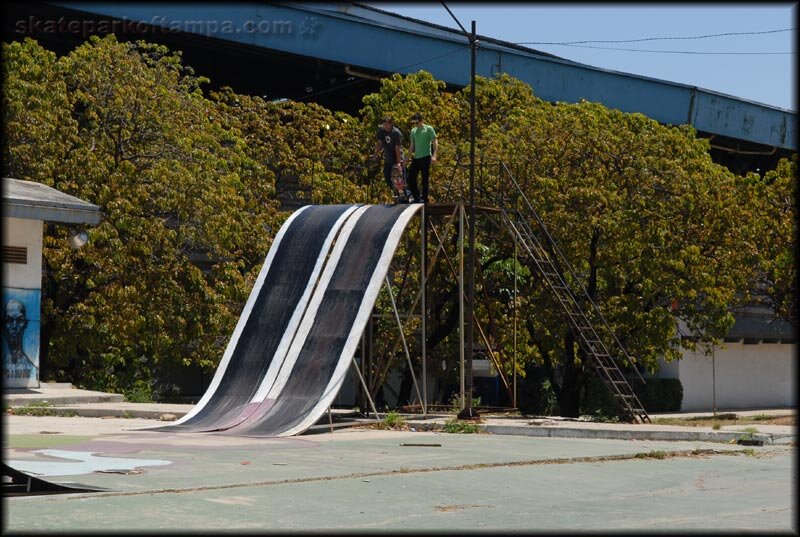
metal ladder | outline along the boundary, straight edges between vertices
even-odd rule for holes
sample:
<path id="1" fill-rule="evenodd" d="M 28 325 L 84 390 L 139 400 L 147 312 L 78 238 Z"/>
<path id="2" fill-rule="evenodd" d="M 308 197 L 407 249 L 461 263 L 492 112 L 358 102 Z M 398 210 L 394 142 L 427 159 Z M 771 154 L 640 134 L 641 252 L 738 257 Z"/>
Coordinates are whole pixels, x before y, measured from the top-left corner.
<path id="1" fill-rule="evenodd" d="M 616 337 L 597 306 L 579 280 L 572 267 L 564 257 L 555 241 L 506 166 L 501 164 L 516 190 L 516 194 L 523 202 L 523 209 L 514 211 L 511 215 L 500 203 L 502 218 L 527 256 L 543 278 L 559 303 L 590 362 L 612 394 L 632 420 L 640 423 L 651 422 L 649 416 L 615 361 L 609 349 L 576 298 L 576 294 L 583 297 L 602 326 L 619 353 L 629 364 L 633 364 L 633 360 Z M 574 293 L 563 277 L 558 265 L 559 261 L 570 272 L 576 285 L 581 293 Z M 550 248 L 550 252 L 545 248 L 528 223 L 532 218 L 535 220 Z M 641 382 L 645 382 L 635 367 L 632 367 Z"/>

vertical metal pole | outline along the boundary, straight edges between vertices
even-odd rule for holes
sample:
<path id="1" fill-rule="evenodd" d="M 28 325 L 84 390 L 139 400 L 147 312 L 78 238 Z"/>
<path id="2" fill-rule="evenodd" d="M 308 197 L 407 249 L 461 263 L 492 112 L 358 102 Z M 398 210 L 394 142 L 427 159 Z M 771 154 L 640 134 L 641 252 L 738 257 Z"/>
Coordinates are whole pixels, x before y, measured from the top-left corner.
<path id="1" fill-rule="evenodd" d="M 427 416 L 427 381 L 426 348 L 427 344 L 426 339 L 426 318 L 427 314 L 426 301 L 426 258 L 427 250 L 425 205 L 424 203 L 421 212 L 421 296 L 421 348 L 422 370 L 422 390 L 423 400 L 422 404 L 423 412 L 423 416 Z"/>
<path id="2" fill-rule="evenodd" d="M 473 335 L 474 313 L 474 288 L 476 255 L 475 248 L 475 226 L 476 222 L 475 191 L 475 145 L 476 129 L 475 102 L 476 98 L 475 71 L 477 42 L 476 35 L 476 23 L 472 20 L 470 41 L 471 53 L 471 84 L 470 107 L 471 124 L 470 131 L 470 208 L 469 231 L 469 259 L 467 263 L 467 291 L 466 332 L 465 336 L 467 346 L 466 355 L 466 406 L 458 418 L 467 419 L 473 419 L 477 417 L 472 406 L 473 390 L 473 362 L 474 346 Z"/>
<path id="3" fill-rule="evenodd" d="M 460 389 L 461 409 L 464 409 L 465 401 L 465 350 L 464 299 L 464 236 L 463 232 L 464 222 L 464 210 L 463 201 L 459 205 L 459 276 L 458 280 L 459 288 L 459 316 L 460 368 Z"/>
<path id="4" fill-rule="evenodd" d="M 716 347 L 712 346 L 712 407 L 713 417 L 716 418 L 716 393 L 715 370 L 715 348 Z"/>
<path id="5" fill-rule="evenodd" d="M 514 238 L 514 275 L 513 298 L 513 374 L 513 407 L 517 409 L 517 241 L 515 236 Z"/>
<path id="6" fill-rule="evenodd" d="M 367 365 L 364 369 L 364 373 L 366 377 L 366 383 L 368 388 L 367 395 L 371 397 L 371 393 L 369 390 L 369 386 L 374 383 L 373 372 L 373 363 L 374 359 L 373 346 L 374 339 L 373 334 L 373 329 L 374 321 L 372 316 L 370 316 L 368 324 L 368 342 Z"/>
<path id="7" fill-rule="evenodd" d="M 376 419 L 380 419 L 380 416 L 373 401 L 365 382 L 364 378 L 361 373 L 357 363 L 353 355 L 352 362 L 353 366 L 354 366 L 360 381 L 362 385 L 366 391 L 367 397 L 372 409 Z"/>
<path id="8" fill-rule="evenodd" d="M 362 332 L 361 343 L 361 365 L 362 369 L 366 372 L 367 371 L 366 358 L 367 353 L 366 349 L 367 339 L 366 335 L 368 334 L 366 329 Z M 356 399 L 363 401 L 363 397 Z M 369 379 L 365 379 L 365 384 L 367 384 L 368 380 Z M 361 389 L 364 390 L 363 386 Z"/>

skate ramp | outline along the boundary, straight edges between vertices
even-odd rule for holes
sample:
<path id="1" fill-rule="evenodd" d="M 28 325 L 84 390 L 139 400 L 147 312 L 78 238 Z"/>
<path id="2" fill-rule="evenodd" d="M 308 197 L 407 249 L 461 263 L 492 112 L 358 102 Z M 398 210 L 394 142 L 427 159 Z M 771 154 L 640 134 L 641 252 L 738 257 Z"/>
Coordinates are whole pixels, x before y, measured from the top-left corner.
<path id="1" fill-rule="evenodd" d="M 204 432 L 257 437 L 289 436 L 301 433 L 318 420 L 331 404 L 341 386 L 402 234 L 410 220 L 423 206 L 416 204 L 392 206 L 307 206 L 295 212 L 285 223 L 277 234 L 224 355 L 208 389 L 196 406 L 177 423 L 146 429 L 151 431 L 180 432 Z"/>
<path id="2" fill-rule="evenodd" d="M 273 370 L 281 363 L 293 339 L 335 238 L 341 227 L 358 206 L 333 205 L 329 206 L 306 206 L 294 212 L 277 233 L 231 338 L 210 385 L 197 405 L 180 420 L 173 424 L 147 429 L 154 431 L 176 431 L 197 432 L 222 430 L 243 421 L 257 406 L 251 402 L 273 366 Z"/>
<path id="3" fill-rule="evenodd" d="M 325 412 L 339 391 L 402 234 L 411 218 L 422 208 L 420 204 L 393 206 L 365 206 L 358 209 L 344 226 L 328 261 L 293 343 L 274 382 L 255 411 L 240 424 L 220 433 L 243 436 L 289 436 L 301 433 L 316 422 Z"/>

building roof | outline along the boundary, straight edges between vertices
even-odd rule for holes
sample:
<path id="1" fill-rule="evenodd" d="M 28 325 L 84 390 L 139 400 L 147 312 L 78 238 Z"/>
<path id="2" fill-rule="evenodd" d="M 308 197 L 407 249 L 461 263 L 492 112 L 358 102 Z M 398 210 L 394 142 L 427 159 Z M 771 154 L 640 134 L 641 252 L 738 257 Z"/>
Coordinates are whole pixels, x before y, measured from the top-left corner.
<path id="1" fill-rule="evenodd" d="M 796 112 L 685 84 L 596 67 L 566 59 L 528 47 L 485 36 L 478 35 L 480 57 L 481 51 L 486 51 L 492 64 L 488 72 L 481 72 L 479 58 L 477 66 L 479 76 L 488 76 L 497 72 L 506 72 L 528 83 L 538 97 L 551 101 L 577 102 L 584 99 L 626 112 L 640 112 L 662 123 L 675 125 L 689 124 L 701 131 L 757 144 L 792 150 L 797 150 Z M 457 42 L 466 40 L 460 31 L 378 9 L 362 3 L 353 3 L 346 8 L 340 3 L 307 5 L 305 9 L 334 10 L 359 18 L 364 21 Z M 462 70 L 460 83 L 465 86 L 468 82 Z M 434 75 L 450 82 L 443 74 L 432 71 Z"/>
<path id="2" fill-rule="evenodd" d="M 10 178 L 2 178 L 2 199 L 3 215 L 7 217 L 38 220 L 68 224 L 85 224 L 94 225 L 99 224 L 102 214 L 98 206 L 87 202 L 40 183 Z"/>
<path id="3" fill-rule="evenodd" d="M 270 54 L 281 53 L 345 66 L 378 73 L 413 73 L 424 69 L 452 86 L 468 86 L 469 80 L 470 52 L 466 38 L 460 31 L 352 2 L 307 3 L 291 2 L 208 4 L 77 2 L 53 2 L 48 4 L 76 13 L 133 22 L 149 28 L 154 37 L 161 33 L 190 36 L 193 43 L 204 41 L 215 44 L 209 50 L 221 60 L 235 52 L 223 45 L 243 46 Z M 674 125 L 690 124 L 699 131 L 715 137 L 714 143 L 729 151 L 768 155 L 771 147 L 780 152 L 797 151 L 796 112 L 758 103 L 693 86 L 590 66 L 530 48 L 479 35 L 475 73 L 484 77 L 506 73 L 530 85 L 536 96 L 550 102 L 578 102 L 583 99 L 629 113 L 641 113 L 663 124 Z M 220 25 L 228 22 L 227 30 Z"/>
<path id="4" fill-rule="evenodd" d="M 788 318 L 776 316 L 769 308 L 752 306 L 743 308 L 734 313 L 735 322 L 723 339 L 727 342 L 741 342 L 746 344 L 769 343 L 797 343 L 797 328 Z"/>

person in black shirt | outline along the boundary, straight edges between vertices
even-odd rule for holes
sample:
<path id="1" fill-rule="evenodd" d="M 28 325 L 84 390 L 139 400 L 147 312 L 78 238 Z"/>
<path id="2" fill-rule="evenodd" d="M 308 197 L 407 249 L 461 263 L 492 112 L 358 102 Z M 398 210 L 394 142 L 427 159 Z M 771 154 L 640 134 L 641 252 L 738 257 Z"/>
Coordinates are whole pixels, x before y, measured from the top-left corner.
<path id="1" fill-rule="evenodd" d="M 385 181 L 390 190 L 394 191 L 391 175 L 393 167 L 401 167 L 402 159 L 402 134 L 400 130 L 393 125 L 393 118 L 389 117 L 384 117 L 382 121 L 382 127 L 379 128 L 376 135 L 376 142 L 374 156 L 379 157 L 382 148 L 384 155 L 384 164 L 383 173 Z"/>

